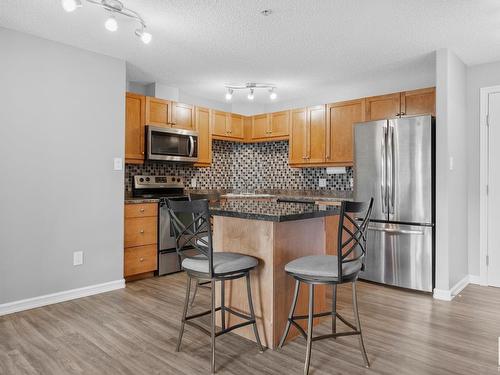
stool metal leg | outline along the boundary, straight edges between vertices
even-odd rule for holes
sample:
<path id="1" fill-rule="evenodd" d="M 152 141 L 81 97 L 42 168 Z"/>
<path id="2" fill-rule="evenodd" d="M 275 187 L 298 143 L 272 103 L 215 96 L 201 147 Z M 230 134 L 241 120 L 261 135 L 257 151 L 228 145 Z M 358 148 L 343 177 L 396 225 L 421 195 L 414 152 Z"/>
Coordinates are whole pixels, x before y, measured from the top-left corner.
<path id="1" fill-rule="evenodd" d="M 304 370 L 304 375 L 308 375 L 309 371 L 310 362 L 312 345 L 313 326 L 314 304 L 314 284 L 309 284 L 309 305 L 308 320 L 307 343 L 306 356 Z"/>
<path id="2" fill-rule="evenodd" d="M 356 282 L 355 280 L 352 284 L 352 288 L 353 308 L 354 315 L 356 322 L 356 327 L 359 332 L 359 336 L 358 334 L 360 348 L 365 364 L 366 367 L 370 367 L 370 364 L 367 355 L 363 340 L 360 322 L 358 310 L 357 299 L 356 286 Z"/>
<path id="3" fill-rule="evenodd" d="M 336 313 L 337 295 L 337 285 L 335 284 L 333 284 L 332 301 L 332 333 L 336 333 L 336 325 L 337 317 Z M 336 337 L 333 338 L 336 339 Z"/>
<path id="4" fill-rule="evenodd" d="M 180 350 L 181 344 L 184 330 L 186 318 L 188 307 L 190 295 L 191 284 L 192 280 L 191 276 L 188 275 L 188 277 L 186 289 L 186 295 L 184 304 L 182 317 L 181 324 L 176 350 L 178 353 Z"/>
<path id="5" fill-rule="evenodd" d="M 223 280 L 221 280 L 221 324 L 222 329 L 224 330 L 226 329 L 225 310 L 225 281 Z"/>
<path id="6" fill-rule="evenodd" d="M 196 281 L 192 297 L 191 298 L 191 302 L 189 304 L 190 307 L 192 307 L 194 303 L 195 299 L 198 289 L 199 284 L 199 280 L 196 280 Z"/>
<path id="7" fill-rule="evenodd" d="M 216 309 L 215 304 L 215 279 L 212 279 L 211 282 L 211 337 L 211 373 L 214 374 L 215 372 L 215 340 L 216 320 L 215 313 Z"/>
<path id="8" fill-rule="evenodd" d="M 254 321 L 253 325 L 253 329 L 255 336 L 259 352 L 262 353 L 263 351 L 263 347 L 262 347 L 257 327 L 256 319 L 253 304 L 251 290 L 250 274 L 249 271 L 246 275 L 247 292 L 249 308 L 250 312 L 251 319 L 255 320 Z"/>
<path id="9" fill-rule="evenodd" d="M 291 327 L 291 320 L 293 316 L 296 306 L 297 303 L 300 286 L 300 281 L 296 280 L 293 300 L 291 305 L 287 323 L 283 334 L 278 347 L 282 348 L 287 337 L 290 329 Z"/>

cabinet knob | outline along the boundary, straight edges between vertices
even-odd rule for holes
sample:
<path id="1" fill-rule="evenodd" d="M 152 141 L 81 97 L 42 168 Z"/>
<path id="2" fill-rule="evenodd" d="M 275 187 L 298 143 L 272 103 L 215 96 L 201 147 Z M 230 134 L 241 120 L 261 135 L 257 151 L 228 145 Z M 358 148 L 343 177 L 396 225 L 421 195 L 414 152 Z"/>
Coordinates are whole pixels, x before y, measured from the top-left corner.
<path id="1" fill-rule="evenodd" d="M 405 112 L 401 112 L 400 115 L 403 116 L 407 114 Z"/>
<path id="2" fill-rule="evenodd" d="M 140 232 L 142 234 L 144 234 L 144 229 L 141 229 Z"/>
<path id="3" fill-rule="evenodd" d="M 146 210 L 144 208 L 140 208 L 140 212 L 142 213 Z"/>
<path id="4" fill-rule="evenodd" d="M 142 257 L 138 260 L 141 262 L 145 261 L 144 260 L 144 258 Z"/>

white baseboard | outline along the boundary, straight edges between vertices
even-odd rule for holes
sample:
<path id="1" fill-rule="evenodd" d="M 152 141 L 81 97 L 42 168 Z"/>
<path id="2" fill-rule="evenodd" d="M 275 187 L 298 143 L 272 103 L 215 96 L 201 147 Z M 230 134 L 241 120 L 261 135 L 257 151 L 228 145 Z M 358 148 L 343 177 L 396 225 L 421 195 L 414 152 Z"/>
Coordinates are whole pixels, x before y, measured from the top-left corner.
<path id="1" fill-rule="evenodd" d="M 440 300 L 449 301 L 453 300 L 453 298 L 457 295 L 470 283 L 475 284 L 479 284 L 479 276 L 470 275 L 466 275 L 464 278 L 459 281 L 449 290 L 438 289 L 434 289 L 433 294 L 433 298 Z"/>
<path id="2" fill-rule="evenodd" d="M 469 283 L 471 284 L 482 285 L 481 281 L 481 277 L 478 275 L 469 275 Z"/>
<path id="3" fill-rule="evenodd" d="M 125 280 L 123 279 L 113 281 L 60 292 L 40 296 L 2 304 L 0 304 L 0 316 L 26 310 L 66 301 L 102 293 L 115 290 L 120 289 L 125 287 Z"/>

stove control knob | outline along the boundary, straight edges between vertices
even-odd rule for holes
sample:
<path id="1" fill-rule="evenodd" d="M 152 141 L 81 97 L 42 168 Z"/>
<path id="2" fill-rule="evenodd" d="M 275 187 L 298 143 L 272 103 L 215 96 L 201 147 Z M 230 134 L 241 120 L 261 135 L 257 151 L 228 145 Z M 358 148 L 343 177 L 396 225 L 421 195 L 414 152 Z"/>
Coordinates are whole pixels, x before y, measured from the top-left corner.
<path id="1" fill-rule="evenodd" d="M 172 177 L 172 182 L 175 182 L 175 177 Z"/>
<path id="2" fill-rule="evenodd" d="M 179 177 L 177 180 L 177 182 L 180 182 L 181 181 Z"/>
<path id="3" fill-rule="evenodd" d="M 150 178 L 148 177 L 146 177 L 146 182 L 149 182 L 150 180 Z"/>
<path id="4" fill-rule="evenodd" d="M 141 183 L 144 182 L 144 178 L 140 178 L 139 180 Z"/>

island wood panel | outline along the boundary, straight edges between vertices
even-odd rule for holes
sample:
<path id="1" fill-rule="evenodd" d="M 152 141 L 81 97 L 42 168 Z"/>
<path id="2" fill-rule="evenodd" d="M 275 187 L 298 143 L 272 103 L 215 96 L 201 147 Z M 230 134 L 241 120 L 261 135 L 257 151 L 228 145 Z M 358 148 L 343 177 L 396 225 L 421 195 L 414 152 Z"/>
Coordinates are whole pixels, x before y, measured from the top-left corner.
<path id="1" fill-rule="evenodd" d="M 256 270 L 251 272 L 251 281 L 254 306 L 260 335 L 263 345 L 276 349 L 284 329 L 293 295 L 294 279 L 284 273 L 284 267 L 286 263 L 301 256 L 317 254 L 325 254 L 325 230 L 323 217 L 312 219 L 279 223 L 275 222 L 214 216 L 214 245 L 215 251 L 226 251 L 242 253 L 253 256 L 259 259 L 259 265 Z M 226 281 L 225 294 L 226 305 L 238 311 L 248 313 L 248 308 L 245 279 Z M 318 286 L 315 293 L 315 311 L 322 311 L 326 310 L 325 287 Z M 306 286 L 302 286 L 295 314 L 302 314 L 307 311 L 308 291 Z M 234 332 L 251 340 L 256 341 L 251 325 L 232 332 Z M 226 323 L 235 324 L 242 322 L 239 318 L 226 314 Z M 289 340 L 298 335 L 297 329 L 292 329 L 289 336 Z M 217 286 L 217 304 L 220 304 L 220 282 Z M 221 325 L 220 314 L 217 315 L 217 325 Z M 302 322 L 305 328 L 306 321 Z"/>

